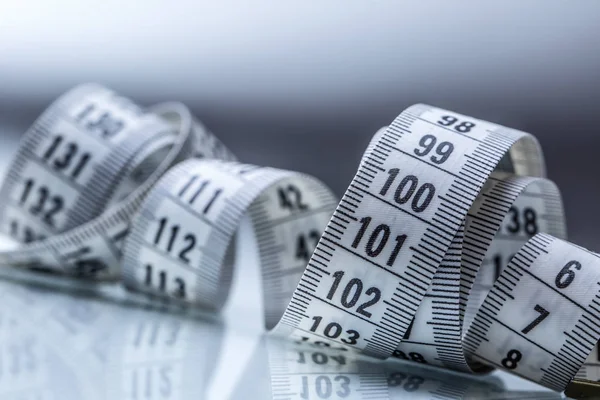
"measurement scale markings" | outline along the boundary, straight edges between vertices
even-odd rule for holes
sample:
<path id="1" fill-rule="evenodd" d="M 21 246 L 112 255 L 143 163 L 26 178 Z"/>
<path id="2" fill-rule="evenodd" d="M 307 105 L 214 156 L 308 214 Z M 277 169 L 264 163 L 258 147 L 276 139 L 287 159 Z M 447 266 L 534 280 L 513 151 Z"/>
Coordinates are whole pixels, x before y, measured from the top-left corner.
<path id="1" fill-rule="evenodd" d="M 451 193 L 449 192 L 444 195 L 440 195 L 438 196 L 442 201 L 452 205 L 458 210 L 467 210 L 471 207 L 470 206 L 469 204 L 464 202 L 462 199 L 456 197 Z M 457 211 L 453 209 L 452 209 L 452 211 Z M 460 203 L 462 204 L 457 204 Z"/>
<path id="2" fill-rule="evenodd" d="M 439 205 L 439 208 L 435 211 L 434 216 L 436 216 L 445 219 L 452 224 L 456 224 L 461 225 L 465 220 L 464 216 L 456 212 L 456 210 L 449 206 L 446 202 L 442 200 Z"/>
<path id="3" fill-rule="evenodd" d="M 388 147 L 389 148 L 401 153 L 414 159 L 420 162 L 437 169 L 447 174 L 455 177 L 456 178 L 460 178 L 460 176 L 450 171 L 440 167 L 422 158 L 408 152 L 404 151 L 399 148 L 385 142 L 381 144 L 384 145 Z"/>
<path id="4" fill-rule="evenodd" d="M 492 158 L 495 160 L 501 160 L 503 156 L 506 152 L 506 145 L 500 145 L 492 143 L 491 136 L 488 136 L 486 142 L 481 142 L 479 146 L 473 151 L 473 155 L 487 159 Z"/>
<path id="5" fill-rule="evenodd" d="M 178 197 L 181 198 L 187 191 L 200 177 L 199 175 L 192 175 L 192 176 L 180 191 L 179 190 Z"/>
<path id="6" fill-rule="evenodd" d="M 390 125 L 386 129 L 386 133 L 391 132 L 397 135 L 402 137 L 406 133 L 412 133 L 411 129 L 416 119 L 415 115 L 409 114 L 405 111 L 394 119 Z"/>
<path id="7" fill-rule="evenodd" d="M 372 153 L 368 153 L 365 155 L 365 159 L 370 161 L 371 162 L 379 165 L 383 165 L 385 159 L 381 160 L 377 158 L 381 158 L 379 157 L 376 158 L 375 155 L 371 154 Z M 381 170 L 384 171 L 384 169 Z M 365 163 L 367 162 L 366 160 Z"/>
<path id="8" fill-rule="evenodd" d="M 354 210 L 349 207 L 347 207 L 341 203 L 341 199 L 339 204 L 338 204 L 336 209 L 331 218 L 336 218 L 345 223 L 349 225 L 350 221 L 347 221 L 343 218 L 338 215 L 341 214 L 346 217 L 354 221 L 358 221 L 358 218 L 347 213 L 351 213 L 354 214 L 357 207 L 358 206 L 354 206 Z M 347 210 L 343 211 L 339 209 Z"/>
<path id="9" fill-rule="evenodd" d="M 80 195 L 79 191 L 80 192 L 84 191 L 85 187 L 75 181 L 75 180 L 64 175 L 48 165 L 36 155 L 32 154 L 31 158 L 29 160 L 37 164 L 42 167 L 44 171 L 49 173 L 56 178 L 66 184 L 73 189 L 78 192 L 78 195 Z"/>
<path id="10" fill-rule="evenodd" d="M 317 246 L 317 248 L 315 248 L 314 253 L 320 252 L 319 251 L 324 253 L 330 257 L 333 257 L 333 253 L 330 253 Z M 332 251 L 335 252 L 335 248 L 323 242 L 324 243 L 319 243 L 322 245 L 326 247 Z M 333 235 L 326 231 L 323 236 L 324 238 L 325 234 L 328 234 L 333 237 L 336 238 L 335 235 Z M 334 241 L 331 239 L 329 239 L 329 241 Z M 330 259 L 325 259 L 328 261 L 330 261 Z"/>
<path id="11" fill-rule="evenodd" d="M 197 273 L 201 271 L 198 267 L 195 267 L 180 260 L 169 253 L 157 248 L 152 244 L 145 241 L 140 243 L 142 246 L 147 248 L 182 266 L 186 269 L 190 270 L 192 272 Z M 202 251 L 202 255 L 208 257 L 212 261 L 218 262 L 219 260 L 215 259 L 210 253 L 206 253 L 200 248 L 196 248 Z"/>
<path id="12" fill-rule="evenodd" d="M 496 167 L 496 165 L 485 162 L 486 160 L 481 158 L 480 156 L 478 157 L 475 156 L 470 154 L 464 154 L 463 156 L 471 161 L 472 163 L 480 165 L 482 167 L 479 169 L 483 169 L 494 170 Z M 489 179 L 495 180 L 495 178 L 490 177 Z"/>
<path id="13" fill-rule="evenodd" d="M 539 344 L 528 338 L 520 332 L 515 330 L 507 325 L 484 309 L 483 308 L 480 312 L 503 327 L 524 339 L 535 346 L 544 351 L 555 358 L 555 360 L 560 360 L 559 355 L 547 349 Z M 563 362 L 568 364 L 571 361 L 563 359 Z M 570 365 L 576 368 L 575 364 Z"/>
<path id="14" fill-rule="evenodd" d="M 467 262 L 467 267 L 473 264 L 477 269 L 482 261 L 479 259 L 487 253 L 488 249 L 484 245 L 490 241 L 479 240 L 482 239 L 486 239 L 486 237 L 478 234 L 473 233 L 468 235 L 465 239 L 464 247 L 462 249 L 461 256 L 463 260 Z M 476 256 L 480 257 L 480 258 L 475 258 Z"/>
<path id="15" fill-rule="evenodd" d="M 418 342 L 416 341 L 405 340 L 401 342 L 404 344 L 411 344 L 427 346 L 433 346 L 445 348 L 454 349 L 458 350 L 463 348 L 459 345 L 448 344 L 436 343 Z"/>
<path id="16" fill-rule="evenodd" d="M 336 225 L 341 227 L 341 228 L 345 230 L 346 228 L 346 227 L 340 224 L 335 223 L 335 221 L 331 221 L 331 225 L 328 226 L 327 229 L 331 229 L 333 231 L 338 233 L 342 236 L 344 235 L 344 231 L 333 227 L 332 225 Z M 341 237 L 338 237 L 338 240 L 341 240 Z"/>
<path id="17" fill-rule="evenodd" d="M 504 202 L 504 206 L 500 206 L 490 202 L 485 201 L 482 203 L 478 214 L 484 217 L 494 221 L 499 225 L 501 224 L 509 209 L 508 210 L 507 206 L 513 203 L 516 199 L 509 199 Z"/>
<path id="18" fill-rule="evenodd" d="M 377 159 L 379 162 L 384 163 L 389 155 L 390 154 L 386 154 L 375 148 L 372 148 L 371 150 L 370 157 Z M 384 156 L 379 155 L 379 154 L 383 154 Z"/>
<path id="19" fill-rule="evenodd" d="M 308 265 L 312 268 L 315 269 L 316 269 L 326 275 L 330 276 L 331 274 L 330 272 L 315 265 L 312 265 L 313 262 L 317 262 L 321 263 L 317 260 L 311 260 Z M 306 266 L 301 266 L 302 270 L 306 269 Z"/>
<path id="20" fill-rule="evenodd" d="M 302 318 L 311 318 L 304 313 L 307 306 L 299 305 L 297 304 L 298 300 L 292 299 L 288 305 L 289 312 L 292 314 L 291 318 L 286 312 L 282 318 L 282 322 L 286 324 L 295 328 L 297 324 L 300 323 Z M 289 320 L 292 320 L 292 324 L 290 325 Z"/>
<path id="21" fill-rule="evenodd" d="M 474 137 L 447 127 L 438 124 L 418 116 L 415 116 L 415 118 L 422 121 L 432 125 L 438 128 L 446 130 L 455 134 L 457 134 L 470 139 L 477 142 L 484 143 L 485 143 L 484 140 L 479 139 Z"/>
<path id="22" fill-rule="evenodd" d="M 311 271 L 309 270 L 308 269 L 304 275 L 305 280 L 306 279 L 309 279 L 314 280 L 315 284 L 315 287 L 318 287 L 318 285 L 320 282 L 319 278 L 322 278 L 322 275 L 319 274 Z M 311 276 L 311 273 L 315 275 L 317 275 L 317 277 Z M 306 283 L 309 283 L 307 280 Z"/>
<path id="23" fill-rule="evenodd" d="M 413 246 L 410 246 L 409 249 L 418 254 L 434 262 L 434 264 L 429 263 L 423 260 L 420 260 L 423 262 L 432 267 L 438 269 L 439 265 L 438 261 L 434 258 L 430 256 L 426 253 L 420 250 Z"/>
<path id="24" fill-rule="evenodd" d="M 211 221 L 199 212 L 194 209 L 184 202 L 179 198 L 175 195 L 165 192 L 166 197 L 170 198 L 173 202 L 179 205 L 194 216 L 208 225 L 225 235 L 229 235 L 229 232 Z"/>
<path id="25" fill-rule="evenodd" d="M 110 140 L 107 140 L 100 137 L 87 127 L 83 126 L 73 117 L 63 110 L 61 110 L 62 112 L 55 113 L 61 115 L 55 116 L 54 123 L 55 124 L 60 120 L 68 124 L 73 128 L 78 131 L 82 129 L 88 133 L 87 137 L 89 137 L 102 147 L 111 151 L 114 147 L 110 142 Z M 55 126 L 50 126 L 45 128 L 48 136 L 52 135 L 52 131 Z"/>
<path id="26" fill-rule="evenodd" d="M 339 214 L 343 215 L 349 219 L 354 221 L 358 221 L 358 218 L 357 218 L 352 215 L 348 214 L 348 212 L 355 213 L 355 210 L 353 210 L 343 205 L 339 204 L 338 203 L 338 207 L 335 212 L 332 218 L 337 218 L 344 222 L 344 223 L 349 224 L 350 222 L 345 220 L 338 215 Z M 340 210 L 340 208 L 347 210 L 347 212 L 343 211 Z"/>
<path id="27" fill-rule="evenodd" d="M 432 243 L 428 240 L 425 239 L 428 239 L 435 240 L 434 238 L 430 237 L 429 232 L 426 232 L 421 239 L 419 244 L 417 245 L 433 253 L 441 254 L 442 256 L 445 255 L 445 251 L 441 248 Z M 440 243 L 436 241 L 436 243 L 438 243 L 439 244 Z"/>
<path id="28" fill-rule="evenodd" d="M 494 236 L 497 231 L 497 227 L 494 226 L 494 224 L 489 225 L 484 223 L 484 221 L 476 220 L 472 220 L 469 226 L 469 231 L 474 231 L 474 233 L 479 234 L 483 237 L 486 238 L 490 236 Z"/>
<path id="29" fill-rule="evenodd" d="M 307 217 L 324 212 L 331 212 L 333 206 L 327 205 L 322 207 L 316 208 L 310 210 L 297 213 L 284 217 L 273 219 L 260 223 L 254 224 L 255 230 L 269 229 L 286 222 L 294 221 L 298 219 Z"/>
<path id="30" fill-rule="evenodd" d="M 417 246 L 423 250 L 438 256 L 439 257 L 443 259 L 443 258 L 447 253 L 448 252 L 444 252 L 440 249 L 427 243 L 426 241 L 422 240 L 421 239 L 417 245 Z"/>
<path id="31" fill-rule="evenodd" d="M 379 166 L 368 161 L 364 161 L 364 164 L 369 165 L 371 167 L 383 172 L 385 169 L 380 166 Z"/>
<path id="32" fill-rule="evenodd" d="M 453 182 L 453 186 L 457 185 L 460 180 L 461 187 L 460 185 L 455 188 L 461 190 L 465 193 L 468 188 L 470 196 L 474 199 L 481 189 L 482 185 L 482 181 L 486 181 L 485 180 L 486 175 L 481 174 L 480 170 L 475 169 L 467 163 L 462 167 L 460 171 L 460 175 L 456 178 L 457 180 Z M 469 171 L 469 169 L 473 169 L 473 171 Z M 470 186 L 470 188 L 466 187 Z"/>
<path id="33" fill-rule="evenodd" d="M 469 226 L 469 231 L 468 235 L 469 241 L 464 246 L 467 247 L 473 246 L 473 241 L 476 241 L 475 237 L 487 239 L 490 235 L 493 239 L 496 230 L 490 228 L 483 225 L 477 221 L 476 221 Z M 479 241 L 480 244 L 484 242 Z"/>
<path id="34" fill-rule="evenodd" d="M 583 324 L 587 329 L 594 332 L 595 334 L 600 336 L 600 331 L 597 330 L 593 327 L 587 324 L 584 320 L 580 320 L 579 323 Z M 593 321 L 590 320 L 589 322 L 590 322 L 595 325 L 596 325 L 597 328 L 600 329 L 600 325 L 599 325 Z"/>
<path id="35" fill-rule="evenodd" d="M 357 171 L 356 176 L 360 178 L 359 174 L 363 174 L 365 175 L 372 180 L 376 178 L 377 171 L 372 170 L 370 167 L 364 165 Z M 364 178 L 367 182 L 371 183 L 371 181 L 369 181 L 369 179 L 362 177 L 363 180 Z M 368 171 L 370 172 L 365 172 Z M 373 173 L 368 173 L 371 172 Z"/>
<path id="36" fill-rule="evenodd" d="M 582 310 L 583 312 L 593 316 L 596 315 L 578 303 L 562 293 L 557 290 L 536 276 L 526 268 L 522 267 L 523 266 L 516 264 L 518 263 L 514 263 L 512 264 L 517 266 L 517 267 L 549 288 L 559 295 L 572 303 Z"/>
<path id="37" fill-rule="evenodd" d="M 575 346 L 575 344 L 567 342 L 572 347 L 580 351 L 583 349 L 581 348 L 593 347 L 597 343 L 594 339 L 590 340 L 585 338 L 574 330 L 578 328 L 582 331 L 581 332 L 586 334 L 591 337 L 594 337 L 590 333 L 580 328 L 576 326 L 571 332 L 562 332 L 572 340 L 580 346 Z M 588 355 L 581 353 L 581 357 L 585 359 Z M 578 339 L 572 336 L 576 335 L 580 338 Z M 583 341 L 587 342 L 587 345 L 582 342 Z"/>
<path id="38" fill-rule="evenodd" d="M 348 200 L 349 195 L 348 197 L 345 193 L 344 195 L 340 201 L 340 204 L 338 204 L 338 207 L 341 207 L 341 203 L 343 203 L 347 204 L 347 206 L 343 208 L 349 209 L 349 207 L 356 209 L 360 206 Z"/>
<path id="39" fill-rule="evenodd" d="M 461 225 L 464 221 L 464 217 L 459 215 L 455 214 L 452 209 L 444 210 L 440 209 L 448 206 L 442 202 L 440 204 L 440 208 L 434 212 L 434 218 L 439 218 L 444 220 L 451 224 L 456 225 Z"/>
<path id="40" fill-rule="evenodd" d="M 414 286 L 418 287 L 419 289 L 424 290 L 426 291 L 429 286 L 428 282 L 419 278 L 409 272 L 412 272 L 407 270 L 406 275 L 415 280 L 423 284 L 425 286 L 418 285 L 417 283 L 413 282 Z"/>
<path id="41" fill-rule="evenodd" d="M 5 202 L 4 205 L 15 210 L 24 217 L 31 222 L 31 225 L 38 225 L 41 221 L 34 216 L 29 213 L 26 208 L 23 207 L 18 203 L 12 199 Z M 46 230 L 50 231 L 51 235 L 56 235 L 59 228 L 44 223 L 41 227 Z M 46 232 L 41 233 L 46 235 Z M 33 242 L 28 244 L 33 245 Z M 49 240 L 50 238 L 45 239 Z"/>
<path id="42" fill-rule="evenodd" d="M 376 266 L 393 275 L 401 279 L 401 275 L 398 274 L 384 267 L 373 261 L 368 259 L 361 255 L 349 249 L 343 245 L 332 240 L 324 236 L 320 239 L 326 240 L 344 250 L 358 257 L 371 264 Z"/>
<path id="43" fill-rule="evenodd" d="M 482 203 L 480 209 L 480 213 L 485 216 L 489 216 L 495 220 L 499 220 L 498 225 L 501 225 L 505 217 L 509 213 L 510 207 L 508 206 L 512 206 L 516 200 L 516 198 L 507 200 L 504 204 L 499 204 L 495 202 L 486 201 Z"/>
<path id="44" fill-rule="evenodd" d="M 472 218 L 469 228 L 474 227 L 474 228 L 479 227 L 479 231 L 486 232 L 487 235 L 485 236 L 486 240 L 489 236 L 494 237 L 495 233 L 499 230 L 503 220 L 492 219 L 486 216 L 469 214 L 469 217 Z M 488 242 L 489 245 L 489 239 Z"/>
<path id="45" fill-rule="evenodd" d="M 312 258 L 311 259 L 308 265 L 313 262 L 319 264 L 323 266 L 323 268 L 327 268 L 330 266 L 322 261 Z M 312 254 L 318 256 L 321 258 L 328 262 L 330 260 L 321 255 L 315 254 L 314 253 Z"/>
<path id="46" fill-rule="evenodd" d="M 365 318 L 355 314 L 352 312 L 346 309 L 344 309 L 332 303 L 327 301 L 316 295 L 312 293 L 307 292 L 300 290 L 298 290 L 298 291 L 307 295 L 339 310 L 343 312 L 368 323 L 375 326 L 379 326 L 378 324 Z"/>
<path id="47" fill-rule="evenodd" d="M 371 181 L 370 181 L 363 177 L 357 174 L 354 181 L 355 184 L 361 185 L 365 188 L 369 190 Z M 369 184 L 362 182 L 364 181 L 369 183 Z"/>
<path id="48" fill-rule="evenodd" d="M 449 236 L 455 236 L 450 232 L 446 231 L 430 221 L 425 220 L 425 219 L 414 214 L 386 200 L 359 187 L 354 187 L 359 190 L 360 190 L 374 198 L 398 210 L 403 212 L 420 221 L 447 234 Z"/>

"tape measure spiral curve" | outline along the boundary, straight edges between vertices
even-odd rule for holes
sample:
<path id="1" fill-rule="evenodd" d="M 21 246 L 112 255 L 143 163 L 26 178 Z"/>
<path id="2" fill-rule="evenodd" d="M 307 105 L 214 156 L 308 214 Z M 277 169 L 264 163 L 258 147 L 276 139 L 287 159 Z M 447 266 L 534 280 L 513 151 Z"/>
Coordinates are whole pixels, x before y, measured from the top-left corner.
<path id="1" fill-rule="evenodd" d="M 292 172 L 235 163 L 233 155 L 180 104 L 168 104 L 145 111 L 102 87 L 87 84 L 68 93 L 51 106 L 27 133 L 0 192 L 0 229 L 24 244 L 0 254 L 0 262 L 7 265 L 41 268 L 97 279 L 115 279 L 122 276 L 126 287 L 187 302 L 217 312 L 226 300 L 232 272 L 232 246 L 240 220 L 248 213 L 253 225 L 259 250 L 268 329 L 308 341 L 329 340 L 379 358 L 396 357 L 464 371 L 481 371 L 495 365 L 559 391 L 563 390 L 580 368 L 600 336 L 598 256 L 561 240 L 566 235 L 560 195 L 555 185 L 544 178 L 545 168 L 539 143 L 529 134 L 425 105 L 412 106 L 374 136 L 365 153 L 357 173 L 338 205 L 328 187 L 312 177 Z"/>
<path id="2" fill-rule="evenodd" d="M 169 167 L 182 160 L 199 155 L 234 159 L 231 153 L 210 133 L 194 119 L 186 107 L 178 103 L 162 104 L 147 112 L 109 90 L 96 85 L 83 85 L 70 91 L 54 103 L 35 123 L 25 135 L 0 192 L 0 230 L 17 240 L 26 244 L 2 253 L 0 259 L 6 265 L 23 265 L 100 279 L 114 279 L 120 276 L 119 264 L 121 243 L 129 230 L 129 221 L 154 183 Z"/>

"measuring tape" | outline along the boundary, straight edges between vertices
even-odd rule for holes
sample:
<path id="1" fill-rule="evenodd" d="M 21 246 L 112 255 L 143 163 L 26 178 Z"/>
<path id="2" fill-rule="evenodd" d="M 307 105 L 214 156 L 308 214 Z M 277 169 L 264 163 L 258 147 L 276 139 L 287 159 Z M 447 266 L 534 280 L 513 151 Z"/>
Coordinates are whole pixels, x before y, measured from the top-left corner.
<path id="1" fill-rule="evenodd" d="M 598 256 L 563 240 L 566 234 L 561 200 L 557 187 L 545 178 L 545 167 L 539 143 L 526 133 L 425 105 L 412 106 L 374 136 L 347 191 L 339 202 L 323 182 L 299 173 L 236 163 L 230 151 L 193 119 L 184 105 L 174 103 L 143 110 L 105 88 L 90 84 L 70 91 L 50 107 L 26 134 L 0 192 L 0 229 L 22 243 L 0 254 L 2 264 L 54 271 L 98 280 L 122 278 L 127 288 L 218 312 L 227 299 L 232 277 L 235 253 L 236 230 L 246 214 L 253 224 L 263 283 L 266 327 L 274 332 L 309 342 L 328 340 L 378 358 L 394 357 L 460 371 L 483 372 L 497 366 L 561 392 L 581 368 L 600 336 L 600 270 Z"/>
<path id="2" fill-rule="evenodd" d="M 101 279 L 114 279 L 120 276 L 120 250 L 124 238 L 128 233 L 131 217 L 137 210 L 141 201 L 159 177 L 175 163 L 194 156 L 203 156 L 233 159 L 232 155 L 219 141 L 194 119 L 186 107 L 178 103 L 162 104 L 146 111 L 111 91 L 96 85 L 85 85 L 76 88 L 59 98 L 35 123 L 25 134 L 20 147 L 0 191 L 0 230 L 25 244 L 0 256 L 2 263 L 10 265 L 23 265 Z"/>

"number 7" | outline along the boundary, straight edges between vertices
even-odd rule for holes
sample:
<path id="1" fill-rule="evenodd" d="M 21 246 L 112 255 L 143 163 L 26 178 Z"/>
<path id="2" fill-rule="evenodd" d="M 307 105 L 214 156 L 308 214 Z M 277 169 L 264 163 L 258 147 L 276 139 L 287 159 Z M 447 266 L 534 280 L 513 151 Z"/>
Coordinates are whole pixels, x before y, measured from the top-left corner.
<path id="1" fill-rule="evenodd" d="M 537 305 L 533 309 L 541 314 L 532 322 L 521 331 L 522 333 L 526 334 L 528 333 L 539 324 L 549 315 L 549 311 L 548 311 L 539 305 L 535 304 Z"/>

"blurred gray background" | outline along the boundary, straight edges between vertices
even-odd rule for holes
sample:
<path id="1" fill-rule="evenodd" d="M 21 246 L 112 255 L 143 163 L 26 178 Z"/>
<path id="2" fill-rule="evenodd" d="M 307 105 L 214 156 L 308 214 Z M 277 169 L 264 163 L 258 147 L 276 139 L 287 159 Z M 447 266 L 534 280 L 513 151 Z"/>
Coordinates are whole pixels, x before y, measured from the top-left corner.
<path id="1" fill-rule="evenodd" d="M 16 139 L 53 99 L 76 83 L 98 81 L 145 105 L 165 100 L 182 100 L 244 161 L 303 171 L 320 177 L 341 194 L 352 177 L 362 153 L 372 134 L 412 103 L 423 102 L 531 132 L 540 139 L 546 154 L 550 177 L 559 184 L 565 199 L 570 238 L 580 244 L 600 251 L 600 216 L 596 210 L 600 191 L 600 111 L 600 1 L 516 1 L 490 2 L 404 1 L 248 1 L 104 1 L 100 2 L 0 0 L 0 152 L 5 159 L 16 146 Z"/>

